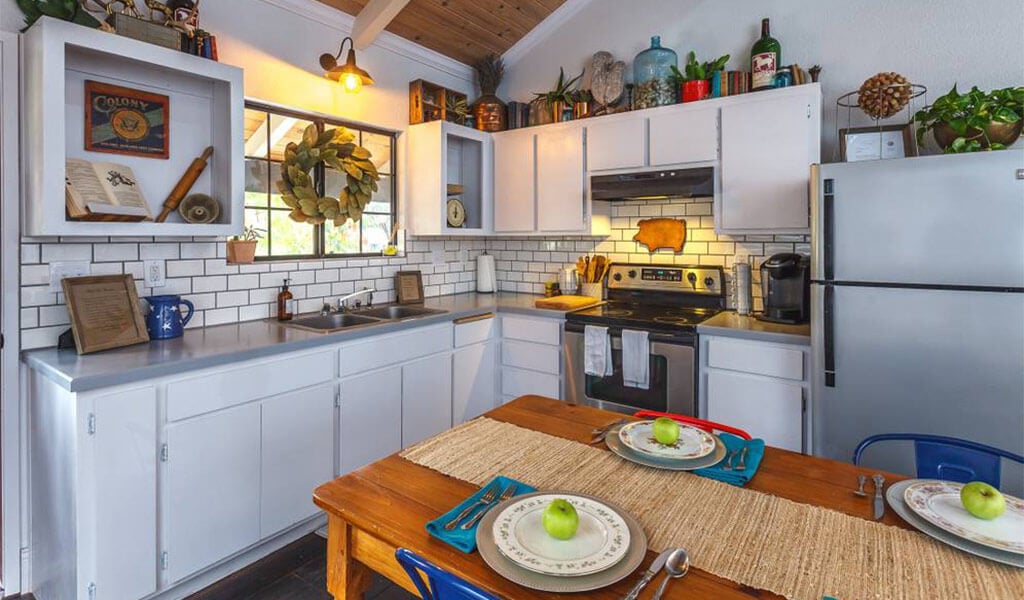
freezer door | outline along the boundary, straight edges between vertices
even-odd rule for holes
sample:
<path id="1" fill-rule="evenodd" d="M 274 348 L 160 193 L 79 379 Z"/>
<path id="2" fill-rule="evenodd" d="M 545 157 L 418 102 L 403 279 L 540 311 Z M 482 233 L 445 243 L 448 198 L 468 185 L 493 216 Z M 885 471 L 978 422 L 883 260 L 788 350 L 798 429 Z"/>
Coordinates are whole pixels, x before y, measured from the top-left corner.
<path id="1" fill-rule="evenodd" d="M 858 442 L 872 434 L 902 432 L 931 433 L 969 439 L 1024 455 L 1024 294 L 814 285 L 811 292 L 814 305 L 813 352 L 812 446 L 815 454 L 849 461 Z M 866 453 L 865 462 L 875 468 L 914 474 L 911 446 L 887 442 Z M 1004 489 L 1019 496 L 1024 489 L 1021 465 L 1004 461 Z M 832 351 L 834 378 L 830 383 L 825 376 L 828 351 Z M 830 288 L 831 307 L 825 298 Z"/>
<path id="2" fill-rule="evenodd" d="M 1017 178 L 1017 171 L 1024 168 L 1024 149 L 994 152 L 821 165 L 813 187 L 812 206 L 813 280 L 976 286 L 1024 287 L 1024 180 Z"/>

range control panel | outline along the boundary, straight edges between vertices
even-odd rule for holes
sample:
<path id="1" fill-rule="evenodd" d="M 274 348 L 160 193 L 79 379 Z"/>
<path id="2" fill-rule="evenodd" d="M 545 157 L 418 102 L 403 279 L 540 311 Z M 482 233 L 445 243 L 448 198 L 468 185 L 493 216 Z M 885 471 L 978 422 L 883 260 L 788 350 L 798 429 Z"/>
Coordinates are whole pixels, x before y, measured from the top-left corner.
<path id="1" fill-rule="evenodd" d="M 671 266 L 624 263 L 616 263 L 611 265 L 608 276 L 608 289 L 635 290 L 650 290 L 684 292 L 717 295 L 723 295 L 724 275 L 721 267 L 697 266 Z"/>

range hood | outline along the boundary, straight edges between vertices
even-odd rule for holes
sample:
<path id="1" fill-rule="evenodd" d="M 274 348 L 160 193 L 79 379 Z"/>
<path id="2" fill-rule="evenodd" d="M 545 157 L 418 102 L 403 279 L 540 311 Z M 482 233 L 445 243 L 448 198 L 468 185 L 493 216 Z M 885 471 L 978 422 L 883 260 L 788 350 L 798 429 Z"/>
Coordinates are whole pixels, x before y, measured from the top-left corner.
<path id="1" fill-rule="evenodd" d="M 591 200 L 610 201 L 653 199 L 660 199 L 672 197 L 708 197 L 714 195 L 714 169 L 710 167 L 699 167 L 614 174 L 610 175 L 596 175 L 591 177 Z"/>

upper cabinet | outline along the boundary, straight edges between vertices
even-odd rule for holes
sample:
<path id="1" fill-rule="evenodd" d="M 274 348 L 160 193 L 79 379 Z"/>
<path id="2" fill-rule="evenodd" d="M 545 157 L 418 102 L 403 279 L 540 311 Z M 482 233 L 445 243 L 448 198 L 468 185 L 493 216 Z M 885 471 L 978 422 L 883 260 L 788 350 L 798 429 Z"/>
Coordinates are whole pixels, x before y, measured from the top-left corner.
<path id="1" fill-rule="evenodd" d="M 647 123 L 643 117 L 631 119 L 616 119 L 606 120 L 598 119 L 586 126 L 587 143 L 587 167 L 590 172 L 597 171 L 645 167 L 647 154 Z"/>
<path id="2" fill-rule="evenodd" d="M 537 167 L 536 172 L 537 230 L 541 232 L 581 231 L 585 228 L 587 219 L 586 176 L 584 165 L 584 132 L 582 127 L 549 128 L 538 131 L 536 142 Z"/>
<path id="3" fill-rule="evenodd" d="M 536 164 L 535 145 L 536 137 L 534 128 L 509 130 L 493 137 L 494 165 L 494 232 L 530 233 L 536 229 L 535 183 Z"/>
<path id="4" fill-rule="evenodd" d="M 719 160 L 719 112 L 717 107 L 707 108 L 692 107 L 692 110 L 678 111 L 662 110 L 650 115 L 648 121 L 650 134 L 649 141 L 649 166 L 654 167 Z"/>
<path id="5" fill-rule="evenodd" d="M 407 132 L 409 190 L 408 221 L 408 232 L 415 235 L 480 235 L 492 231 L 493 181 L 492 141 L 490 134 L 445 121 L 435 121 L 410 127 Z"/>
<path id="6" fill-rule="evenodd" d="M 243 76 L 241 69 L 158 46 L 44 16 L 24 36 L 24 234 L 34 236 L 215 236 L 241 233 L 244 201 Z M 65 206 L 66 165 L 69 158 L 130 168 L 121 172 L 141 194 L 150 214 L 156 219 L 172 191 L 197 157 L 209 146 L 213 152 L 203 173 L 186 193 L 209 194 L 219 205 L 219 217 L 211 224 L 189 224 L 175 210 L 163 221 L 120 222 L 69 219 Z M 93 182 L 111 192 L 122 179 L 107 182 L 102 169 L 94 169 Z M 96 210 L 88 218 L 97 219 L 110 210 Z"/>

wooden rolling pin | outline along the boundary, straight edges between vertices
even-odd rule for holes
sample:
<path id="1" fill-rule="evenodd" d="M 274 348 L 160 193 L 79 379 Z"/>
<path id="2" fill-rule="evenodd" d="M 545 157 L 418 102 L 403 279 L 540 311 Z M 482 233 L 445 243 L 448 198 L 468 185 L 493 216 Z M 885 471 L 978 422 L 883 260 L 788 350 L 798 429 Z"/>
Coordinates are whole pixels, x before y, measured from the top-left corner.
<path id="1" fill-rule="evenodd" d="M 155 222 L 164 222 L 171 213 L 177 210 L 180 203 L 190 190 L 196 181 L 205 169 L 208 161 L 214 150 L 212 146 L 208 146 L 200 156 L 193 161 L 165 201 L 162 210 L 155 220 Z"/>

